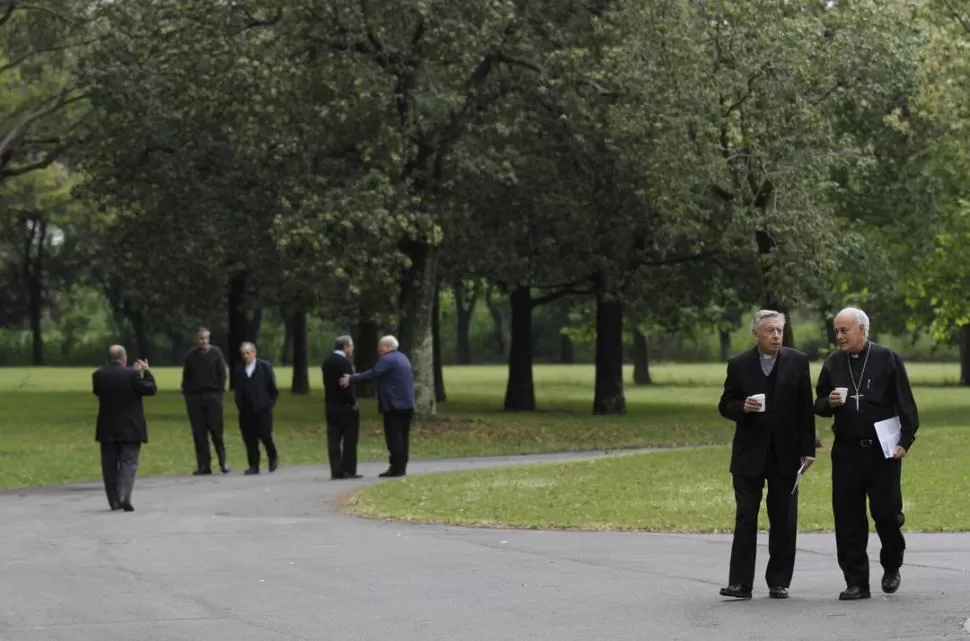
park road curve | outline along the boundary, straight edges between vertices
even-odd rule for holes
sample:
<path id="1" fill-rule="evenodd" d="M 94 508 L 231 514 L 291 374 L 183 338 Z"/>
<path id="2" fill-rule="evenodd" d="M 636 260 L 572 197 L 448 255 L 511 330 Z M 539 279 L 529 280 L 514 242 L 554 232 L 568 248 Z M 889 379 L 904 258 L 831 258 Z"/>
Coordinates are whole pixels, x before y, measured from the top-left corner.
<path id="1" fill-rule="evenodd" d="M 362 464 L 362 480 L 333 482 L 324 466 L 282 467 L 274 475 L 140 478 L 134 492 L 135 513 L 109 512 L 100 482 L 0 492 L 0 640 L 5 641 L 377 641 L 460 640 L 464 641 L 739 640 L 966 639 L 970 601 L 970 536 L 962 534 L 910 534 L 901 592 L 889 597 L 878 592 L 879 565 L 873 564 L 876 591 L 868 602 L 838 602 L 843 583 L 835 560 L 833 535 L 800 535 L 795 577 L 789 601 L 768 600 L 765 586 L 756 586 L 754 600 L 737 602 L 722 599 L 716 592 L 726 579 L 730 536 L 509 530 L 418 525 L 353 518 L 339 511 L 339 498 L 346 492 L 376 482 L 383 463 Z M 414 474 L 610 455 L 597 453 L 411 462 L 409 472 Z M 758 573 L 763 574 L 766 550 L 761 540 Z M 879 558 L 874 536 L 869 553 Z"/>

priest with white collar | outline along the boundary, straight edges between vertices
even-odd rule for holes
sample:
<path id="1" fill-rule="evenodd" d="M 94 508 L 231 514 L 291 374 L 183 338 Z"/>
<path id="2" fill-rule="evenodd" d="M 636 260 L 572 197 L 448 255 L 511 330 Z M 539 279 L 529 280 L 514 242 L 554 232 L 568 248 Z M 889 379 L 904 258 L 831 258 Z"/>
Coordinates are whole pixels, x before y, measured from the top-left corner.
<path id="1" fill-rule="evenodd" d="M 832 478 L 833 504 L 838 560 L 848 587 L 840 595 L 841 600 L 870 599 L 868 545 L 869 526 L 866 498 L 882 545 L 880 561 L 884 571 L 881 586 L 884 593 L 896 593 L 901 581 L 899 570 L 903 562 L 905 543 L 901 528 L 905 520 L 900 486 L 901 462 L 914 442 L 919 425 L 918 411 L 903 360 L 893 349 L 869 339 L 869 317 L 860 309 L 849 307 L 841 311 L 833 321 L 838 347 L 824 362 L 816 387 L 815 413 L 822 417 L 833 417 Z M 875 424 L 894 423 L 899 423 L 898 443 L 884 453 Z"/>

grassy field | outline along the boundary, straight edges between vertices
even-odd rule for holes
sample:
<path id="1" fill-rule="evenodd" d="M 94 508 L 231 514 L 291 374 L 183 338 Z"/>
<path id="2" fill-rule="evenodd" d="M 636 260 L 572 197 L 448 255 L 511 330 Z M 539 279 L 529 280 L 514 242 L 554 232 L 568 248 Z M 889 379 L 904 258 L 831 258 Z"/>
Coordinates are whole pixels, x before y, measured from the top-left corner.
<path id="1" fill-rule="evenodd" d="M 725 421 L 719 418 L 715 408 L 720 366 L 684 366 L 656 367 L 655 374 L 660 386 L 628 390 L 630 413 L 622 417 L 592 417 L 593 369 L 587 366 L 538 366 L 535 372 L 539 413 L 505 413 L 501 411 L 506 372 L 504 367 L 446 368 L 445 376 L 449 401 L 441 405 L 439 419 L 415 425 L 412 434 L 412 457 L 427 458 L 596 449 L 605 447 L 664 446 L 722 442 L 731 437 Z M 97 400 L 90 392 L 90 368 L 0 368 L 0 406 L 4 407 L 3 437 L 0 441 L 0 488 L 89 480 L 100 478 L 97 447 L 93 440 Z M 175 367 L 155 370 L 160 394 L 146 400 L 150 441 L 142 456 L 140 475 L 188 474 L 194 467 L 194 453 L 182 396 L 177 392 L 180 373 Z M 277 408 L 275 433 L 283 465 L 325 463 L 325 434 L 319 373 L 315 370 L 311 379 L 312 389 L 310 396 L 293 396 L 284 390 Z M 378 414 L 372 402 L 362 402 L 362 436 L 359 451 L 362 460 L 387 460 Z M 226 397 L 226 437 L 231 467 L 241 472 L 245 456 L 231 399 Z M 280 387 L 288 384 L 292 372 L 286 368 L 277 368 Z M 942 370 L 931 374 L 940 380 Z"/>
<path id="2" fill-rule="evenodd" d="M 692 450 L 664 451 L 584 462 L 451 473 L 406 479 L 367 488 L 346 502 L 347 511 L 363 516 L 451 524 L 601 530 L 724 532 L 733 528 L 734 506 L 728 469 L 730 448 L 722 446 Z M 922 423 L 918 439 L 904 465 L 903 480 L 907 531 L 970 531 L 970 513 L 952 507 L 964 504 L 970 491 L 970 470 L 966 465 L 966 452 L 970 450 L 970 390 L 946 386 L 956 372 L 945 366 L 917 365 L 910 367 Z M 656 389 L 664 399 L 681 399 L 687 407 L 716 414 L 718 367 L 678 366 L 661 370 L 669 386 Z M 801 487 L 799 524 L 802 531 L 830 531 L 832 527 L 829 451 L 823 447 Z M 824 443 L 832 442 L 828 421 L 818 421 Z M 662 422 L 641 400 L 648 408 L 639 408 L 646 420 Z M 729 424 L 721 422 L 727 439 L 731 430 Z M 767 527 L 767 518 L 762 511 L 762 527 Z"/>
<path id="3" fill-rule="evenodd" d="M 412 458 L 428 458 L 632 447 L 727 443 L 732 435 L 732 425 L 717 414 L 716 406 L 724 371 L 723 365 L 657 365 L 651 370 L 658 385 L 645 388 L 627 387 L 629 414 L 621 417 L 592 417 L 593 367 L 579 366 L 536 366 L 535 375 L 539 413 L 503 413 L 501 407 L 506 373 L 503 367 L 446 368 L 445 377 L 449 401 L 441 405 L 439 419 L 416 425 L 412 437 Z M 0 404 L 4 409 L 3 437 L 0 441 L 0 488 L 99 479 L 98 450 L 93 440 L 96 399 L 90 392 L 90 369 L 0 368 Z M 194 467 L 193 447 L 183 403 L 177 391 L 179 370 L 158 369 L 159 395 L 146 400 L 150 441 L 143 454 L 139 475 L 188 474 Z M 929 443 L 947 427 L 957 428 L 969 423 L 970 392 L 945 385 L 954 383 L 959 373 L 955 365 L 917 364 L 910 367 L 926 428 L 908 470 L 920 465 L 917 453 L 929 462 Z M 281 452 L 281 465 L 325 463 L 325 429 L 318 371 L 313 371 L 311 396 L 295 397 L 284 391 L 276 412 L 276 436 Z M 674 454 L 689 457 L 675 464 L 668 481 L 672 488 L 683 483 L 676 466 L 685 465 L 683 478 L 711 473 L 720 494 L 727 499 L 726 457 L 722 450 Z M 377 414 L 372 402 L 362 404 L 361 460 L 387 459 Z M 232 402 L 226 402 L 226 436 L 233 471 L 241 473 L 245 460 Z M 364 494 L 355 509 L 392 516 L 380 494 Z M 376 492 L 420 491 L 419 480 L 409 481 Z M 603 486 L 604 493 L 634 486 L 621 475 Z M 580 517 L 550 506 L 551 513 L 574 521 Z M 951 447 L 940 454 L 959 458 L 963 448 Z M 279 383 L 289 382 L 290 371 L 279 367 Z M 463 507 L 474 521 L 480 516 L 468 512 L 481 504 L 472 502 Z M 962 463 L 943 470 L 947 475 L 965 467 Z M 445 482 L 450 476 L 420 481 L 425 483 Z M 821 484 L 823 475 L 820 468 L 812 471 Z M 953 439 L 960 439 L 964 433 L 956 428 Z M 590 523 L 604 519 L 600 515 L 587 519 Z M 523 471 L 502 473 L 506 475 L 535 473 Z M 714 457 L 695 461 L 691 456 Z"/>

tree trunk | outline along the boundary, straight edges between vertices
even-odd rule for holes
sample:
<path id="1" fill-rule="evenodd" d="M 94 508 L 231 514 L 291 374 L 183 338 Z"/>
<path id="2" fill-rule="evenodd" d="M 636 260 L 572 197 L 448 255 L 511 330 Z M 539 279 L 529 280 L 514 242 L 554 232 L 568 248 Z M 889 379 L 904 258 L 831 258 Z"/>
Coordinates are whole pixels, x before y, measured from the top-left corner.
<path id="1" fill-rule="evenodd" d="M 433 248 L 426 243 L 411 241 L 404 243 L 403 250 L 412 263 L 402 279 L 400 294 L 398 339 L 401 351 L 411 360 L 414 377 L 416 407 L 415 414 L 422 417 L 434 416 L 436 411 L 432 327 L 432 319 L 436 286 L 436 258 Z"/>
<path id="2" fill-rule="evenodd" d="M 247 329 L 246 333 L 247 339 L 257 345 L 258 348 L 263 313 L 262 312 L 262 308 L 256 308 L 253 312 L 247 323 Z M 304 317 L 304 324 L 306 324 L 306 320 Z"/>
<path id="3" fill-rule="evenodd" d="M 249 324 L 244 305 L 247 276 L 246 271 L 236 271 L 229 277 L 227 305 L 228 317 L 227 355 L 230 372 L 229 383 L 230 389 L 235 389 L 237 367 L 241 362 L 239 351 L 240 344 L 247 340 L 246 334 Z"/>
<path id="4" fill-rule="evenodd" d="M 960 337 L 960 385 L 965 386 L 970 386 L 970 324 L 959 327 Z"/>
<path id="5" fill-rule="evenodd" d="M 308 345 L 308 316 L 306 310 L 298 309 L 291 313 L 290 323 L 292 328 L 293 360 L 291 392 L 295 395 L 306 395 L 310 393 L 309 374 Z"/>
<path id="6" fill-rule="evenodd" d="M 184 358 L 182 340 L 182 336 L 180 332 L 176 330 L 171 330 L 168 332 L 168 336 L 170 343 L 170 365 L 179 365 L 183 363 Z"/>
<path id="7" fill-rule="evenodd" d="M 719 329 L 718 333 L 719 341 L 719 354 L 721 362 L 727 362 L 731 356 L 732 342 L 732 332 L 724 329 Z"/>
<path id="8" fill-rule="evenodd" d="M 145 321 L 144 316 L 141 312 L 129 312 L 127 315 L 135 336 L 137 354 L 136 359 L 146 359 L 150 362 L 152 358 L 152 348 L 150 336 L 148 334 Z"/>
<path id="9" fill-rule="evenodd" d="M 493 339 L 497 353 L 504 357 L 510 356 L 508 353 L 508 347 L 511 342 L 511 330 L 506 320 L 505 314 L 499 303 L 493 302 L 491 290 L 486 293 L 485 300 L 486 306 L 493 321 L 494 327 Z"/>
<path id="10" fill-rule="evenodd" d="M 436 290 L 432 315 L 432 344 L 434 375 L 435 397 L 437 404 L 446 401 L 446 393 L 444 384 L 440 329 L 440 290 Z"/>
<path id="11" fill-rule="evenodd" d="M 280 352 L 279 361 L 280 365 L 284 366 L 292 364 L 292 333 L 291 318 L 286 309 L 282 307 L 280 310 L 283 321 L 284 336 Z"/>
<path id="12" fill-rule="evenodd" d="M 593 413 L 598 415 L 611 414 L 625 414 L 626 410 L 622 373 L 623 359 L 623 308 L 622 301 L 599 288 L 597 295 L 596 321 L 595 390 L 593 406 Z"/>
<path id="13" fill-rule="evenodd" d="M 379 329 L 377 323 L 370 319 L 358 321 L 356 332 L 354 339 L 354 364 L 356 372 L 361 372 L 371 369 L 376 364 L 379 357 L 377 350 L 377 345 L 379 338 Z M 375 388 L 373 383 L 369 382 L 355 384 L 357 398 L 370 398 L 375 396 Z"/>
<path id="14" fill-rule="evenodd" d="M 633 379 L 635 385 L 652 385 L 652 379 L 649 369 L 649 361 L 648 344 L 645 335 L 641 332 L 639 328 L 633 328 L 633 345 L 634 367 Z"/>
<path id="15" fill-rule="evenodd" d="M 560 362 L 563 364 L 573 364 L 575 361 L 574 343 L 570 336 L 564 333 L 560 333 Z"/>
<path id="16" fill-rule="evenodd" d="M 510 295 L 511 315 L 511 336 L 508 358 L 509 371 L 504 406 L 505 411 L 536 411 L 536 405 L 533 375 L 533 343 L 532 322 L 533 304 L 530 287 L 517 287 Z"/>
<path id="17" fill-rule="evenodd" d="M 44 343 L 42 329 L 43 297 L 42 281 L 39 273 L 34 272 L 28 281 L 29 289 L 29 317 L 32 339 L 32 364 L 36 366 L 44 366 Z"/>
<path id="18" fill-rule="evenodd" d="M 44 265 L 47 224 L 40 215 L 35 215 L 24 225 L 29 225 L 23 258 L 23 270 L 28 289 L 29 298 L 28 303 L 29 320 L 32 338 L 32 364 L 36 366 L 44 366 L 44 346 L 42 328 L 44 277 Z"/>
<path id="19" fill-rule="evenodd" d="M 468 292 L 462 279 L 457 279 L 452 286 L 454 294 L 456 311 L 456 351 L 457 363 L 461 365 L 467 365 L 472 363 L 470 337 L 470 329 L 471 321 L 478 295 L 478 291 Z"/>

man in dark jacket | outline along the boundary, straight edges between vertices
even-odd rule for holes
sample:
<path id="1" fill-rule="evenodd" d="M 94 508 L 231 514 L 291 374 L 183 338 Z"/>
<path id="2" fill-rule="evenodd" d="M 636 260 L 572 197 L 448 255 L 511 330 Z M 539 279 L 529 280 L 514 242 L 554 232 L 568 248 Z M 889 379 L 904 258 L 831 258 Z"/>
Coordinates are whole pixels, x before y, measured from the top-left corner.
<path id="1" fill-rule="evenodd" d="M 93 393 L 99 398 L 99 408 L 97 418 L 96 441 L 100 443 L 103 479 L 110 508 L 114 510 L 134 511 L 131 500 L 139 456 L 142 443 L 147 443 L 147 426 L 143 408 L 142 397 L 156 395 L 157 386 L 146 361 L 136 361 L 133 367 L 128 367 L 126 350 L 123 346 L 115 345 L 109 348 L 109 364 L 93 373 L 92 378 Z"/>
<path id="2" fill-rule="evenodd" d="M 346 387 L 354 383 L 375 380 L 378 386 L 378 409 L 383 417 L 385 438 L 389 454 L 390 468 L 378 476 L 385 477 L 398 477 L 406 475 L 406 468 L 409 458 L 409 434 L 415 406 L 415 396 L 412 367 L 408 358 L 398 351 L 399 343 L 393 335 L 381 338 L 378 347 L 380 357 L 377 364 L 370 370 L 356 374 L 345 374 L 341 379 L 341 385 Z"/>
<path id="3" fill-rule="evenodd" d="M 341 387 L 341 377 L 353 374 L 353 365 L 350 360 L 353 353 L 354 345 L 351 337 L 346 335 L 337 338 L 334 352 L 322 364 L 323 381 L 325 393 L 325 409 L 327 426 L 328 457 L 332 479 L 361 478 L 356 472 L 357 462 L 357 447 L 359 435 L 359 413 L 353 386 Z M 343 441 L 343 450 L 341 453 L 341 441 Z"/>
<path id="4" fill-rule="evenodd" d="M 247 453 L 248 466 L 245 475 L 259 474 L 260 457 L 259 442 L 263 442 L 269 462 L 269 472 L 275 471 L 278 466 L 278 453 L 272 437 L 273 421 L 272 412 L 278 396 L 275 374 L 269 361 L 257 358 L 256 347 L 252 342 L 243 342 L 239 348 L 243 361 L 236 373 L 235 401 L 238 411 L 240 428 Z"/>
<path id="5" fill-rule="evenodd" d="M 787 598 L 795 561 L 798 493 L 795 488 L 797 473 L 803 465 L 806 470 L 815 458 L 815 418 L 808 355 L 793 349 L 782 347 L 785 319 L 784 314 L 771 310 L 761 310 L 754 315 L 752 330 L 758 345 L 729 359 L 719 411 L 722 416 L 735 422 L 735 431 L 730 469 L 736 503 L 736 519 L 729 571 L 729 585 L 721 589 L 720 595 L 736 598 L 751 598 L 755 567 L 759 513 L 764 485 L 768 488 L 766 503 L 769 526 L 768 562 L 765 576 L 771 599 Z"/>
<path id="6" fill-rule="evenodd" d="M 223 436 L 224 425 L 223 418 L 223 398 L 226 380 L 226 361 L 220 349 L 210 344 L 210 332 L 204 327 L 197 331 L 197 347 L 192 349 L 185 358 L 182 375 L 181 390 L 184 395 L 192 431 L 197 461 L 195 475 L 204 475 L 211 474 L 211 453 L 209 447 L 210 436 L 218 457 L 220 468 L 224 474 L 229 472 Z"/>

